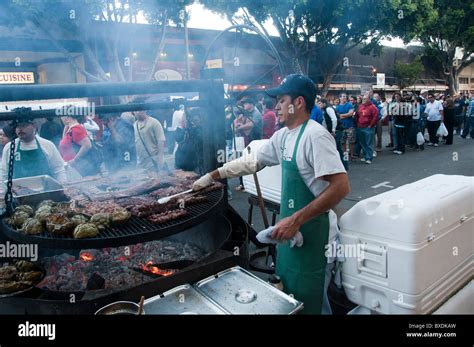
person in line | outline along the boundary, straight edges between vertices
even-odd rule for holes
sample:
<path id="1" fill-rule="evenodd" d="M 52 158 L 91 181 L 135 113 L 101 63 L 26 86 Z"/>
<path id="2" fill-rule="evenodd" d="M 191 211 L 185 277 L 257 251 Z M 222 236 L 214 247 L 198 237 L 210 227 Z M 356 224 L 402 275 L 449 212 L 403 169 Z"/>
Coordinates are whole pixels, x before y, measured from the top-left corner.
<path id="1" fill-rule="evenodd" d="M 165 169 L 164 160 L 165 142 L 166 140 L 163 128 L 160 122 L 156 119 L 149 116 L 146 111 L 133 111 L 136 118 L 134 126 L 134 132 L 138 166 L 145 170 L 152 170 L 156 172 Z M 134 102 L 137 103 L 142 103 L 146 102 L 146 97 L 137 97 Z"/>
<path id="2" fill-rule="evenodd" d="M 92 148 L 92 143 L 86 129 L 79 123 L 78 119 L 82 119 L 82 117 L 65 116 L 60 118 L 64 124 L 63 135 L 59 145 L 59 150 L 63 159 L 67 162 L 67 164 L 79 172 L 80 176 L 92 176 L 98 174 L 100 170 L 101 161 L 96 150 Z"/>

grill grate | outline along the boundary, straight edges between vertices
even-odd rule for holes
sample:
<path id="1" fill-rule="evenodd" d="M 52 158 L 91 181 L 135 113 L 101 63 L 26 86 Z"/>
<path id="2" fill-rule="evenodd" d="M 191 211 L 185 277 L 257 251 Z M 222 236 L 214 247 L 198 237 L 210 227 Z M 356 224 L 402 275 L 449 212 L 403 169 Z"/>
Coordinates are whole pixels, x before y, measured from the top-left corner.
<path id="1" fill-rule="evenodd" d="M 2 225 L 5 235 L 10 238 L 23 243 L 35 243 L 42 247 L 71 249 L 115 247 L 154 240 L 175 234 L 199 223 L 205 220 L 211 215 L 221 211 L 221 207 L 223 208 L 224 189 L 219 189 L 205 193 L 207 200 L 202 203 L 194 205 L 186 206 L 187 214 L 181 218 L 164 223 L 159 224 L 155 224 L 138 217 L 132 216 L 130 220 L 123 224 L 118 224 L 110 227 L 100 232 L 97 237 L 86 239 L 75 239 L 71 236 L 62 235 L 58 236 L 52 236 L 46 231 L 39 235 L 30 235 L 19 233 L 8 225 L 3 218 Z"/>

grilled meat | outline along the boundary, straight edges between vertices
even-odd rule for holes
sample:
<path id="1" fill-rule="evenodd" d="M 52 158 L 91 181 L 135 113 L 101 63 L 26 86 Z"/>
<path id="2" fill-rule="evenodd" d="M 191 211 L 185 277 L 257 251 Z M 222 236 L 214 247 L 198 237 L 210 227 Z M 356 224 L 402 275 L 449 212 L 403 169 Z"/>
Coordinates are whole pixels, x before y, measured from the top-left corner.
<path id="1" fill-rule="evenodd" d="M 153 223 L 160 224 L 164 223 L 181 218 L 187 214 L 187 210 L 177 209 L 158 214 L 154 214 L 148 217 L 147 216 L 147 220 Z"/>
<path id="2" fill-rule="evenodd" d="M 61 213 L 54 213 L 46 217 L 46 227 L 49 232 L 54 235 L 64 235 L 69 234 L 75 229 L 75 225 L 65 214 Z"/>

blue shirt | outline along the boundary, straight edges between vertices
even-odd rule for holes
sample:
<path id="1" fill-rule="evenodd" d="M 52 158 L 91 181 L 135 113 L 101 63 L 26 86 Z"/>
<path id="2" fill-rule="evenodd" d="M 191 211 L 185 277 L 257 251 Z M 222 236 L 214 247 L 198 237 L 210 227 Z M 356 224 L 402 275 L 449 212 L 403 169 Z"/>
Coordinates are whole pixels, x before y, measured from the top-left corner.
<path id="1" fill-rule="evenodd" d="M 469 104 L 467 112 L 467 116 L 470 117 L 474 117 L 474 98 L 472 98 Z"/>
<path id="2" fill-rule="evenodd" d="M 312 110 L 310 115 L 310 119 L 311 119 L 319 123 L 320 124 L 322 124 L 323 120 L 323 114 L 319 107 L 316 105 L 315 104 Z"/>
<path id="3" fill-rule="evenodd" d="M 375 99 L 371 98 L 371 102 L 377 107 L 378 113 L 378 119 L 379 121 L 382 117 L 382 104 L 381 102 L 377 102 Z"/>
<path id="4" fill-rule="evenodd" d="M 353 110 L 353 105 L 349 102 L 344 103 L 346 104 L 339 104 L 336 108 L 337 113 L 340 115 L 344 114 L 349 113 L 350 110 Z M 341 122 L 344 129 L 347 129 L 352 128 L 355 126 L 354 122 L 353 117 L 349 117 L 351 118 L 347 118 L 341 119 Z"/>

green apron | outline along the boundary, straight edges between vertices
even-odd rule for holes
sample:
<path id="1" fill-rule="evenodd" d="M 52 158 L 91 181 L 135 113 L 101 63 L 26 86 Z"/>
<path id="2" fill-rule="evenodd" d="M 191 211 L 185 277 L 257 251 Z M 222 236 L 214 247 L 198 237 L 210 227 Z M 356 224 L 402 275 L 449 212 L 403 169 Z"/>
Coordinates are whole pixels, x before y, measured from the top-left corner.
<path id="1" fill-rule="evenodd" d="M 291 294 L 298 300 L 304 302 L 304 308 L 300 313 L 307 314 L 321 314 L 327 260 L 325 256 L 325 247 L 328 241 L 329 225 L 328 213 L 324 213 L 307 222 L 299 229 L 303 236 L 304 242 L 303 246 L 290 248 L 288 241 L 277 246 L 276 274 L 280 276 L 286 293 Z M 294 213 L 309 204 L 315 197 L 302 179 L 296 163 L 296 155 L 301 137 L 308 123 L 305 121 L 298 135 L 291 161 L 282 160 L 282 187 L 280 209 L 281 218 L 289 217 Z M 287 141 L 285 137 L 283 144 Z"/>
<path id="2" fill-rule="evenodd" d="M 18 140 L 17 149 L 14 156 L 14 171 L 13 178 L 19 178 L 46 175 L 52 176 L 52 174 L 46 157 L 37 139 L 35 138 L 37 146 L 37 149 L 33 150 L 21 150 L 20 140 L 19 142 Z"/>

